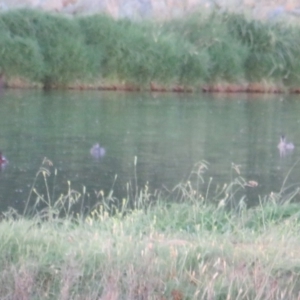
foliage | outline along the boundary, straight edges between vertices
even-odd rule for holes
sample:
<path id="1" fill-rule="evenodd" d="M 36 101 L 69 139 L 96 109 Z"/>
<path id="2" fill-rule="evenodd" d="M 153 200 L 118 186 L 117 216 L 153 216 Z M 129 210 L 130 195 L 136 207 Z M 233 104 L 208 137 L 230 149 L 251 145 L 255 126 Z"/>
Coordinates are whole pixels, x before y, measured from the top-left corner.
<path id="1" fill-rule="evenodd" d="M 4 34 L 0 36 L 1 59 L 1 71 L 10 77 L 14 76 L 18 77 L 19 76 L 29 79 L 33 81 L 38 81 L 42 80 L 45 70 L 45 66 L 43 63 L 43 58 L 41 54 L 40 49 L 38 45 L 34 40 L 27 38 L 23 38 L 18 36 L 14 37 L 10 37 L 9 35 Z"/>
<path id="2" fill-rule="evenodd" d="M 224 16 L 230 32 L 248 48 L 250 52 L 245 65 L 248 79 L 251 81 L 257 81 L 263 79 L 272 79 L 279 80 L 284 79 L 285 83 L 292 82 L 297 78 L 299 80 L 299 44 L 296 42 L 299 36 L 299 29 L 296 27 L 282 23 L 268 23 L 258 20 L 248 20 L 242 15 L 237 15 L 236 14 Z"/>
<path id="3" fill-rule="evenodd" d="M 136 84 L 141 87 L 149 86 L 152 82 L 167 85 L 179 85 L 197 87 L 201 84 L 208 83 L 216 84 L 220 82 L 235 83 L 268 81 L 281 84 L 288 87 L 297 84 L 299 77 L 300 67 L 298 38 L 300 31 L 297 25 L 292 25 L 248 19 L 242 15 L 226 12 L 213 11 L 205 16 L 198 12 L 188 16 L 159 23 L 147 21 L 134 22 L 127 19 L 116 20 L 104 15 L 82 16 L 73 18 L 31 10 L 23 9 L 4 12 L 0 14 L 1 49 L 0 58 L 0 69 L 9 76 L 18 76 L 43 83 L 44 87 L 59 86 L 78 81 L 102 79 L 113 82 Z"/>
<path id="4" fill-rule="evenodd" d="M 252 299 L 275 299 L 282 296 L 287 299 L 297 299 L 299 291 L 299 253 L 299 229 L 300 221 L 297 203 L 292 203 L 296 198 L 298 190 L 292 195 L 283 196 L 284 186 L 279 194 L 266 195 L 258 206 L 248 209 L 241 204 L 246 200 L 242 197 L 238 202 L 238 206 L 230 209 L 229 203 L 236 200 L 237 192 L 250 184 L 239 175 L 215 194 L 208 189 L 204 191 L 205 173 L 208 165 L 205 161 L 196 164 L 187 180 L 180 183 L 168 195 L 154 192 L 148 187 L 139 188 L 136 183 L 128 185 L 128 193 L 121 202 L 114 198 L 112 191 L 107 195 L 99 191 L 99 203 L 87 215 L 73 215 L 73 207 L 85 197 L 85 189 L 81 192 L 73 191 L 70 183 L 66 194 L 60 195 L 58 199 L 52 199 L 50 180 L 52 170 L 51 162 L 45 159 L 34 181 L 23 216 L 12 210 L 5 213 L 0 224 L 1 249 L 0 254 L 0 297 L 20 299 L 117 299 L 121 298 L 134 299 L 166 298 L 171 299 L 207 299 L 239 298 Z M 40 179 L 45 183 L 44 195 L 35 185 Z M 32 200 L 34 215 L 29 218 L 29 205 Z"/>
<path id="5" fill-rule="evenodd" d="M 240 41 L 232 36 L 226 25 L 226 22 L 223 22 L 220 13 L 215 12 L 210 15 L 204 16 L 198 13 L 190 16 L 191 17 L 180 20 L 173 20 L 166 24 L 166 31 L 173 31 L 182 36 L 192 45 L 196 53 L 208 56 L 206 60 L 201 59 L 198 64 L 202 64 L 208 72 L 209 76 L 203 77 L 211 81 L 216 81 L 225 80 L 229 81 L 237 80 L 244 77 L 245 68 L 244 64 L 248 54 L 248 48 L 243 45 Z M 197 76 L 202 75 L 201 74 L 194 74 Z"/>
<path id="6" fill-rule="evenodd" d="M 25 55 L 30 51 L 25 49 L 25 54 L 22 54 L 24 50 L 21 46 L 17 47 L 11 55 L 16 54 L 11 58 L 16 58 L 21 64 L 20 71 L 19 75 L 24 76 L 27 71 L 30 74 L 35 72 L 32 77 L 39 79 L 43 83 L 45 87 L 50 87 L 54 84 L 63 84 L 74 79 L 79 75 L 84 76 L 87 65 L 86 55 L 79 29 L 75 22 L 67 18 L 57 15 L 48 14 L 31 10 L 18 10 L 14 11 L 10 11 L 1 14 L 0 19 L 1 23 L 5 26 L 7 35 L 18 45 L 16 41 L 22 42 L 29 48 L 26 44 L 30 45 L 33 50 L 29 49 L 34 53 L 29 61 L 26 59 L 29 54 Z M 9 63 L 4 55 L 1 58 L 2 63 L 1 67 L 6 70 L 9 75 L 12 70 L 8 69 Z M 21 59 L 26 63 L 21 63 Z"/>

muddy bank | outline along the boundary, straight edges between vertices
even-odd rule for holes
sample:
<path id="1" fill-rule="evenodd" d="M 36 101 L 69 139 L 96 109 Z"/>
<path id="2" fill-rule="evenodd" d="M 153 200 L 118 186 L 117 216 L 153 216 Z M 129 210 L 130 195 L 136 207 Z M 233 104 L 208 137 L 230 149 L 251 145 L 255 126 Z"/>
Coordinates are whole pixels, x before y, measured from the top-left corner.
<path id="1" fill-rule="evenodd" d="M 55 90 L 59 89 L 72 90 L 83 90 L 124 91 L 129 92 L 142 91 L 155 92 L 194 93 L 200 92 L 207 93 L 275 93 L 283 93 L 300 94 L 300 87 L 292 87 L 288 88 L 283 86 L 277 86 L 273 84 L 264 83 L 226 84 L 205 84 L 197 86 L 170 85 L 163 85 L 151 82 L 148 86 L 139 86 L 135 84 L 125 83 L 110 83 L 100 80 L 95 83 L 83 83 L 78 81 L 67 85 L 53 85 L 46 88 Z M 31 82 L 17 77 L 6 81 L 3 77 L 0 80 L 0 88 L 9 89 L 45 89 L 45 87 L 40 83 Z"/>

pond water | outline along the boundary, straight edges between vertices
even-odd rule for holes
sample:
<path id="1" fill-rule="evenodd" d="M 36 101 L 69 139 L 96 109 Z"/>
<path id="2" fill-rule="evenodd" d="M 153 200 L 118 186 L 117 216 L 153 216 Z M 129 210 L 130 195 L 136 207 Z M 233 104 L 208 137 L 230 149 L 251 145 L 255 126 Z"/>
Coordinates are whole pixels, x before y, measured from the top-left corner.
<path id="1" fill-rule="evenodd" d="M 278 191 L 291 168 L 296 163 L 286 184 L 293 187 L 299 185 L 300 171 L 299 157 L 300 123 L 300 96 L 280 95 L 212 94 L 134 93 L 88 91 L 47 91 L 7 90 L 2 93 L 0 99 L 0 149 L 10 162 L 0 171 L 0 211 L 12 207 L 22 211 L 35 177 L 45 156 L 49 159 L 57 170 L 57 176 L 51 175 L 48 184 L 53 198 L 67 192 L 69 180 L 74 190 L 82 191 L 84 185 L 91 196 L 89 201 L 93 202 L 95 192 L 102 190 L 107 194 L 114 183 L 114 195 L 120 199 L 126 197 L 126 183 L 134 181 L 134 161 L 137 156 L 136 172 L 139 186 L 143 186 L 148 182 L 153 189 L 172 189 L 175 185 L 188 176 L 194 164 L 202 160 L 209 161 L 209 168 L 204 177 L 206 183 L 213 177 L 213 186 L 229 183 L 235 174 L 231 167 L 233 163 L 239 166 L 242 176 L 247 180 L 257 181 L 258 186 L 250 189 L 247 194 L 249 203 L 257 201 L 259 195 L 263 195 Z M 284 133 L 295 145 L 295 151 L 281 158 L 277 147 L 280 135 Z M 105 148 L 105 156 L 98 159 L 93 157 L 89 151 L 96 142 Z M 42 181 L 38 180 L 38 184 L 43 185 Z"/>

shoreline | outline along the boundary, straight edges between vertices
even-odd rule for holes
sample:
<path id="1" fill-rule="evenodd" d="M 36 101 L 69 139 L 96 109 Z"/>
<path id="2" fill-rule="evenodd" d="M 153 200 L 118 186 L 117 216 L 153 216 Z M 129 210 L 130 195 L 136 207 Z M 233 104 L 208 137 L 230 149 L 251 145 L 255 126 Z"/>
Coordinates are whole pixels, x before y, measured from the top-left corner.
<path id="1" fill-rule="evenodd" d="M 135 84 L 125 83 L 82 83 L 78 82 L 64 85 L 54 85 L 46 88 L 40 83 L 29 82 L 19 79 L 14 79 L 3 83 L 2 86 L 6 89 L 34 89 L 57 90 L 79 90 L 77 91 L 86 90 L 113 91 L 137 92 L 141 91 L 148 92 L 158 92 L 163 93 L 167 92 L 178 93 L 194 93 L 198 92 L 207 93 L 252 93 L 275 94 L 300 94 L 300 87 L 286 87 L 278 85 L 265 83 L 231 84 L 227 83 L 219 84 L 204 84 L 197 87 L 193 86 L 173 85 L 162 85 L 154 83 L 151 83 L 147 86 L 140 86 Z"/>

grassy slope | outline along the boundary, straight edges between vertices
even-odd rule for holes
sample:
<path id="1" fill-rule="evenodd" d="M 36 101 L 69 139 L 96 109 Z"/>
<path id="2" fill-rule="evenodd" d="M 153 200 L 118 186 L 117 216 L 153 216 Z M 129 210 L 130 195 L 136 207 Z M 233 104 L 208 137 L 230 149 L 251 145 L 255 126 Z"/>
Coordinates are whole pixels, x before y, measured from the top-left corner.
<path id="1" fill-rule="evenodd" d="M 0 298 L 5 299 L 230 299 L 296 299 L 299 295 L 299 213 L 295 213 L 298 207 L 288 206 L 268 205 L 236 215 L 201 204 L 182 203 L 167 206 L 159 205 L 149 211 L 136 210 L 125 218 L 117 216 L 111 217 L 101 214 L 78 224 L 73 223 L 68 220 L 41 222 L 37 219 L 29 220 L 22 218 L 16 221 L 8 219 L 1 222 L 0 229 L 1 244 L 0 257 Z"/>
<path id="2" fill-rule="evenodd" d="M 122 86 L 130 88 L 175 89 L 185 88 L 197 90 L 203 88 L 208 90 L 215 86 L 230 85 L 233 89 L 235 83 L 244 89 L 258 87 L 257 83 L 280 89 L 298 87 L 300 70 L 299 61 L 299 38 L 300 30 L 298 26 L 253 20 L 249 20 L 243 16 L 231 13 L 212 12 L 205 16 L 198 13 L 179 19 L 157 23 L 148 21 L 134 22 L 127 20 L 115 20 L 103 15 L 69 18 L 63 16 L 30 10 L 17 10 L 0 13 L 0 45 L 2 50 L 0 54 L 0 68 L 11 83 L 18 77 L 45 87 L 61 86 L 114 88 Z"/>
<path id="3" fill-rule="evenodd" d="M 117 210 L 115 205 L 117 200 L 100 192 L 99 206 L 95 207 L 86 217 L 72 217 L 68 212 L 64 218 L 58 218 L 63 208 L 84 198 L 84 193 L 73 199 L 74 194 L 69 191 L 53 203 L 51 199 L 46 201 L 47 207 L 30 219 L 25 216 L 20 216 L 13 211 L 6 213 L 0 224 L 0 299 L 177 299 L 299 299 L 299 250 L 300 245 L 299 216 L 299 205 L 293 202 L 297 201 L 298 190 L 291 194 L 285 194 L 284 186 L 278 194 L 272 193 L 261 200 L 261 204 L 251 209 L 245 209 L 245 198 L 234 199 L 246 187 L 255 188 L 255 182 L 247 182 L 238 176 L 231 184 L 225 186 L 215 194 L 208 191 L 202 191 L 202 174 L 206 164 L 200 163 L 187 181 L 176 186 L 171 194 L 150 193 L 149 186 L 139 190 L 134 186 Z M 33 188 L 31 195 L 38 205 L 48 199 Z M 47 179 L 50 173 L 42 166 L 37 176 Z M 130 209 L 126 203 L 131 203 L 135 209 Z"/>

